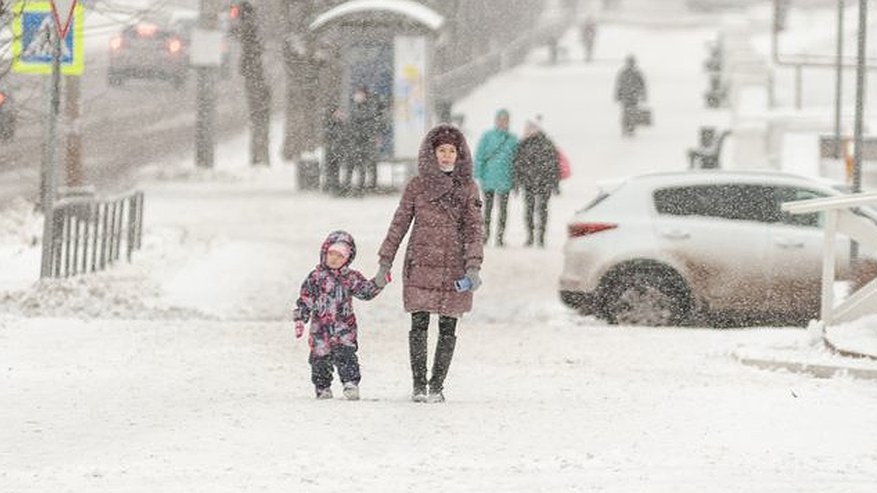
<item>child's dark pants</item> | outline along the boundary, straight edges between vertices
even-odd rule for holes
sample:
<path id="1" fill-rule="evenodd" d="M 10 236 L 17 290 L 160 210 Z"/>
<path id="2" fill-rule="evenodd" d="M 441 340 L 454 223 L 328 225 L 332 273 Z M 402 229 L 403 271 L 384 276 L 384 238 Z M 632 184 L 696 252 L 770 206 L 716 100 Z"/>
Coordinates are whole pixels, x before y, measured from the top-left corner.
<path id="1" fill-rule="evenodd" d="M 309 362 L 312 370 L 312 381 L 317 389 L 324 389 L 330 387 L 333 379 L 333 366 L 337 368 L 340 379 L 342 383 L 352 382 L 358 385 L 361 379 L 360 369 L 356 352 L 356 348 L 347 346 L 339 346 L 332 349 L 332 351 L 329 355 L 321 357 L 317 357 L 311 354 L 309 358 Z"/>

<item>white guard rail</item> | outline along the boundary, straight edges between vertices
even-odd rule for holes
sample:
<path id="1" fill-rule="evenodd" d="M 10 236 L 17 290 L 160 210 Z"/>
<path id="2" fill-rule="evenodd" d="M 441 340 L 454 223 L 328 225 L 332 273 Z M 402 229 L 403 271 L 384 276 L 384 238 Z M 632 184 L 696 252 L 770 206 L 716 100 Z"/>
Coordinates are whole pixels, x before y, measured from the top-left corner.
<path id="1" fill-rule="evenodd" d="M 783 204 L 782 209 L 792 214 L 799 214 L 821 212 L 825 213 L 824 228 L 823 261 L 820 317 L 825 326 L 837 323 L 850 321 L 869 314 L 877 313 L 877 278 L 873 280 L 853 293 L 838 306 L 834 306 L 834 295 L 833 286 L 835 279 L 836 257 L 836 235 L 839 233 L 847 236 L 873 251 L 877 251 L 877 225 L 852 211 L 858 207 L 877 204 L 877 193 L 860 193 L 837 197 L 832 197 L 789 202 Z"/>

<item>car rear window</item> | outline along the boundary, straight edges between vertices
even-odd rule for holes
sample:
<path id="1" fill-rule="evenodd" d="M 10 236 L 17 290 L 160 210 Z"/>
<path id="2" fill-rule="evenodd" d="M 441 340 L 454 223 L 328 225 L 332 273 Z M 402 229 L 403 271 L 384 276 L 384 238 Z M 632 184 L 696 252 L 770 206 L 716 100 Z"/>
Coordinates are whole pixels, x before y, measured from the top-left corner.
<path id="1" fill-rule="evenodd" d="M 776 199 L 775 191 L 772 187 L 746 184 L 714 184 L 663 188 L 655 191 L 653 195 L 656 210 L 659 214 L 681 216 L 698 216 L 743 221 L 752 221 L 769 223 L 778 222 L 782 216 L 779 204 Z"/>

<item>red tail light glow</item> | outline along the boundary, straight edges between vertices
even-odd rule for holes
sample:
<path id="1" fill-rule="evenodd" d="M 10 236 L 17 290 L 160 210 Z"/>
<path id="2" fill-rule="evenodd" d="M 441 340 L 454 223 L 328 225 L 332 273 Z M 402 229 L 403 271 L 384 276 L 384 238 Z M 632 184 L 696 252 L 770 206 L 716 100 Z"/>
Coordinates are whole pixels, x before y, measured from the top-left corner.
<path id="1" fill-rule="evenodd" d="M 110 46 L 113 51 L 117 51 L 121 49 L 123 45 L 123 40 L 121 36 L 114 36 L 110 41 Z"/>
<path id="2" fill-rule="evenodd" d="M 585 236 L 612 229 L 616 228 L 618 225 L 614 223 L 573 223 L 568 225 L 568 236 L 572 238 Z"/>
<path id="3" fill-rule="evenodd" d="M 180 52 L 182 48 L 182 44 L 180 40 L 175 38 L 173 38 L 168 41 L 168 47 L 167 45 L 168 51 L 172 54 L 176 54 Z"/>
<path id="4" fill-rule="evenodd" d="M 154 24 L 144 22 L 137 25 L 136 29 L 138 36 L 144 38 L 151 37 L 157 33 L 158 26 Z"/>

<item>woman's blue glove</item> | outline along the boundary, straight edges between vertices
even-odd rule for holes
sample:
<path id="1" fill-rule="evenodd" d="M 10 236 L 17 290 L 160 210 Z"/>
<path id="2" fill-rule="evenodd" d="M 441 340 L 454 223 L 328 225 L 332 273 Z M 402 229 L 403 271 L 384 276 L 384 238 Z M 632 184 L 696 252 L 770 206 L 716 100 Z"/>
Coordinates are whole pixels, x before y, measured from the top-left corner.
<path id="1" fill-rule="evenodd" d="M 474 292 L 479 288 L 482 283 L 479 272 L 481 270 L 477 268 L 469 268 L 466 272 L 465 277 L 469 279 L 471 285 L 470 290 Z"/>

